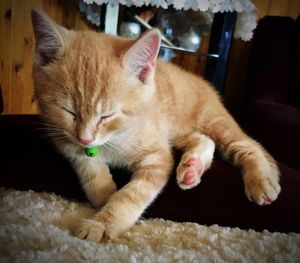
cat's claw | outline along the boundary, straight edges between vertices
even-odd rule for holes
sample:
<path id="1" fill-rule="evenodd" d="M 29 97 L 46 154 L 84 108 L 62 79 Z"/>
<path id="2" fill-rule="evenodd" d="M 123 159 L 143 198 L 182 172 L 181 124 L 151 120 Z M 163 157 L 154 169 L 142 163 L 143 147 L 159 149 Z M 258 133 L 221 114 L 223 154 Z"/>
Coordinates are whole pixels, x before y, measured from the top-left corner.
<path id="1" fill-rule="evenodd" d="M 116 239 L 120 234 L 128 229 L 132 224 L 128 225 L 128 220 L 122 220 L 118 217 L 116 218 L 111 211 L 111 208 L 106 210 L 103 207 L 100 212 L 95 214 L 93 218 L 89 219 L 84 219 L 78 224 L 74 226 L 71 230 L 73 235 L 81 239 L 84 239 L 99 243 L 103 241 Z"/>
<path id="2" fill-rule="evenodd" d="M 246 195 L 250 201 L 257 203 L 259 205 L 269 205 L 274 201 L 276 200 L 281 190 L 281 188 L 279 184 L 279 179 L 277 175 L 267 176 L 262 177 L 261 175 L 259 176 L 250 176 L 246 174 L 244 178 L 245 184 L 245 191 Z"/>
<path id="3" fill-rule="evenodd" d="M 267 200 L 264 201 L 263 205 L 269 205 L 273 202 L 272 201 L 267 199 Z"/>
<path id="4" fill-rule="evenodd" d="M 98 243 L 103 239 L 105 228 L 104 224 L 98 221 L 90 219 L 85 219 L 78 225 L 76 225 L 72 231 L 73 234 L 79 238 L 89 240 Z"/>

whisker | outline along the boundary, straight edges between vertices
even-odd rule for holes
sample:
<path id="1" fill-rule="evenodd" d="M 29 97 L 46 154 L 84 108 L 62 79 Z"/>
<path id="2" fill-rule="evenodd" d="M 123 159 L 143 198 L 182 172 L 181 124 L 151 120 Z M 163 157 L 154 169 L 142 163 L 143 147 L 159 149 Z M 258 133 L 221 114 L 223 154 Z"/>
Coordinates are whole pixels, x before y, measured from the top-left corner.
<path id="1" fill-rule="evenodd" d="M 49 133 L 41 134 L 40 134 L 39 138 L 38 136 L 34 142 L 34 144 L 36 144 L 40 142 L 43 142 L 49 144 L 53 144 L 53 139 L 55 139 L 57 141 L 66 142 L 68 141 L 67 137 L 63 134 L 59 133 L 55 133 L 47 132 Z"/>
<path id="2" fill-rule="evenodd" d="M 40 142 L 40 141 L 50 143 L 48 144 L 52 144 L 53 140 L 60 141 L 58 142 L 65 143 L 73 140 L 73 137 L 67 132 L 63 129 L 54 125 L 50 124 L 45 124 L 44 122 L 43 126 L 39 127 L 37 127 L 29 131 L 28 134 L 36 133 L 38 134 L 37 138 L 34 142 L 34 144 L 36 144 Z"/>
<path id="3" fill-rule="evenodd" d="M 110 151 L 121 156 L 122 157 L 123 157 L 125 156 L 124 152 L 111 142 L 106 142 L 103 146 L 109 150 Z"/>

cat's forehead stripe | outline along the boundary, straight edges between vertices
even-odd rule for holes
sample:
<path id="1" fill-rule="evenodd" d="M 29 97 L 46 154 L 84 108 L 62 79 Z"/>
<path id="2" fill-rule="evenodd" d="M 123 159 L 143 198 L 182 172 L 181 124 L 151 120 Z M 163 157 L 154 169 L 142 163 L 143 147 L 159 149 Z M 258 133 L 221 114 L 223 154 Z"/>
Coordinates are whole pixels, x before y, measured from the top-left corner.
<path id="1" fill-rule="evenodd" d="M 100 97 L 100 85 L 98 76 L 99 74 L 99 67 L 96 57 L 89 57 L 81 52 L 79 52 L 77 62 L 75 66 L 73 66 L 73 75 L 75 80 L 74 87 L 76 91 L 76 96 L 77 104 L 80 104 L 80 108 L 83 114 L 95 114 L 97 111 L 97 105 L 99 101 Z"/>

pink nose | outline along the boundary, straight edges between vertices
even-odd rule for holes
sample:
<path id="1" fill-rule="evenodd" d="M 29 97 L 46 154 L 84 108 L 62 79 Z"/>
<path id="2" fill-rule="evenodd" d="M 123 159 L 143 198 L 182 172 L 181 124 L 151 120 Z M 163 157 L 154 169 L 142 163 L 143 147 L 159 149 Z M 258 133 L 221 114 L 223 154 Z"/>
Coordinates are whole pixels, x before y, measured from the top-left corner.
<path id="1" fill-rule="evenodd" d="M 92 143 L 93 141 L 94 140 L 84 139 L 79 139 L 79 141 L 81 144 L 88 145 Z"/>

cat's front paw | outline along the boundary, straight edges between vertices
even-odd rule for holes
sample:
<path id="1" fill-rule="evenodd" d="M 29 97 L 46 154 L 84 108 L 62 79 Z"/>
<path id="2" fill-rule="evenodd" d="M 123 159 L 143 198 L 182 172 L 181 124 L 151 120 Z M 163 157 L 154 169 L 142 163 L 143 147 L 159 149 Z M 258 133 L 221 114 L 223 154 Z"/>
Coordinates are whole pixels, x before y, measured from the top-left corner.
<path id="1" fill-rule="evenodd" d="M 189 189 L 191 189 L 198 185 L 201 182 L 201 178 L 203 174 L 210 166 L 212 162 L 213 155 L 213 151 L 207 151 L 200 154 L 194 153 L 186 153 L 183 155 L 181 160 L 177 168 L 176 175 L 177 183 L 180 188 L 184 190 Z"/>
<path id="2" fill-rule="evenodd" d="M 126 218 L 119 219 L 113 216 L 112 213 L 108 212 L 104 208 L 104 211 L 100 211 L 99 213 L 95 215 L 93 219 L 86 219 L 82 220 L 79 224 L 75 226 L 72 230 L 72 234 L 82 239 L 86 239 L 98 243 L 106 239 L 112 240 L 118 237 L 122 233 L 128 229 L 132 225 L 126 225 Z"/>
<path id="3" fill-rule="evenodd" d="M 278 171 L 275 170 L 266 175 L 258 173 L 249 172 L 244 175 L 245 191 L 246 195 L 250 201 L 257 203 L 259 205 L 268 205 L 272 203 L 272 202 L 276 200 L 281 190 L 279 183 L 279 178 Z"/>
<path id="4" fill-rule="evenodd" d="M 102 222 L 91 219 L 83 219 L 79 224 L 74 227 L 72 231 L 73 235 L 78 237 L 81 239 L 85 239 L 98 243 L 103 239 L 105 231 L 105 226 Z"/>

